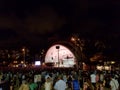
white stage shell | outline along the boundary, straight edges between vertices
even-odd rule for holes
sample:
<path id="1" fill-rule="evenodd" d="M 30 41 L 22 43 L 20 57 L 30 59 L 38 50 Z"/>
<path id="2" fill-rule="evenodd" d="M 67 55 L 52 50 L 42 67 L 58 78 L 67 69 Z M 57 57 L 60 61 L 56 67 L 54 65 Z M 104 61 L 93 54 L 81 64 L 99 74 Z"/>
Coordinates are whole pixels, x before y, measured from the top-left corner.
<path id="1" fill-rule="evenodd" d="M 76 63 L 75 55 L 66 47 L 62 45 L 58 44 L 51 46 L 48 50 L 45 56 L 45 63 L 54 63 L 54 67 L 73 67 Z"/>

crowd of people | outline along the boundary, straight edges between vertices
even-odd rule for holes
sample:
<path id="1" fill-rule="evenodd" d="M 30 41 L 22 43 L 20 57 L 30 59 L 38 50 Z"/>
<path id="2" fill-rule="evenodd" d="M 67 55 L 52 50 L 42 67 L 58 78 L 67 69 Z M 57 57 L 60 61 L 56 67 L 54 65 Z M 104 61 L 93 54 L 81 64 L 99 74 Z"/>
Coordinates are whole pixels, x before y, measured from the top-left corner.
<path id="1" fill-rule="evenodd" d="M 24 69 L 16 70 L 6 70 L 0 71 L 0 90 L 119 90 L 120 76 L 119 71 L 100 71 L 96 70 L 92 71 L 88 71 L 76 70 L 72 68 L 66 68 L 68 69 L 62 68 L 52 68 L 48 69 L 49 68 L 45 69 L 38 69 L 28 70 Z"/>

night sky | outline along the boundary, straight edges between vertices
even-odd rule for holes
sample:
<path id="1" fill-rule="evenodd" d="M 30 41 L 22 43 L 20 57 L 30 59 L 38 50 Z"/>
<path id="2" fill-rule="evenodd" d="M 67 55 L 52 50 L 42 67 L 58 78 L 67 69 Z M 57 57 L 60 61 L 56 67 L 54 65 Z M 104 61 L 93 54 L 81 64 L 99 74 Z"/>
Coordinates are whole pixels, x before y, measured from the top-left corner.
<path id="1" fill-rule="evenodd" d="M 72 33 L 79 33 L 81 36 L 92 39 L 96 39 L 105 40 L 107 44 L 111 44 L 116 50 L 120 50 L 119 45 L 120 45 L 119 41 L 120 37 L 120 12 L 119 7 L 120 3 L 116 1 L 108 0 L 28 0 L 0 0 L 0 47 L 20 47 L 23 45 L 34 47 L 42 47 L 47 46 L 47 43 L 50 42 L 51 38 L 61 40 L 68 37 Z"/>

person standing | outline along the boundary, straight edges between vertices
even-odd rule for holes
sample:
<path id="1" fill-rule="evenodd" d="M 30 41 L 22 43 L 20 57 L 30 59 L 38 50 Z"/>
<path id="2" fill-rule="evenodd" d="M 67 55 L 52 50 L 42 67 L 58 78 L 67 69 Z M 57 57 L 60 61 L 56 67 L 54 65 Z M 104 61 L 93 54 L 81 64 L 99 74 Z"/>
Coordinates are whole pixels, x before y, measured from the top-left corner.
<path id="1" fill-rule="evenodd" d="M 20 90 L 29 90 L 29 86 L 26 80 L 23 80 L 21 85 L 19 89 Z"/>
<path id="2" fill-rule="evenodd" d="M 95 89 L 96 87 L 96 74 L 93 72 L 90 76 L 92 85 L 93 85 Z"/>
<path id="3" fill-rule="evenodd" d="M 115 80 L 113 76 L 111 76 L 110 79 L 110 86 L 111 90 L 118 90 L 119 86 L 119 84 L 116 78 Z"/>
<path id="4" fill-rule="evenodd" d="M 65 83 L 62 79 L 62 76 L 60 75 L 59 74 L 58 79 L 55 84 L 54 87 L 55 90 L 65 90 L 67 88 L 66 81 Z"/>
<path id="5" fill-rule="evenodd" d="M 45 80 L 44 86 L 45 90 L 52 90 L 52 81 L 50 76 L 47 76 L 46 78 L 46 82 Z"/>
<path id="6" fill-rule="evenodd" d="M 72 83 L 72 90 L 80 90 L 80 85 L 79 81 L 77 77 L 73 75 L 73 76 L 72 80 L 73 78 Z"/>
<path id="7" fill-rule="evenodd" d="M 38 84 L 36 82 L 35 83 L 33 79 L 30 79 L 29 84 L 29 90 L 37 90 Z"/>
<path id="8" fill-rule="evenodd" d="M 89 78 L 86 78 L 84 83 L 83 86 L 83 90 L 94 90 L 94 87 L 91 82 Z"/>

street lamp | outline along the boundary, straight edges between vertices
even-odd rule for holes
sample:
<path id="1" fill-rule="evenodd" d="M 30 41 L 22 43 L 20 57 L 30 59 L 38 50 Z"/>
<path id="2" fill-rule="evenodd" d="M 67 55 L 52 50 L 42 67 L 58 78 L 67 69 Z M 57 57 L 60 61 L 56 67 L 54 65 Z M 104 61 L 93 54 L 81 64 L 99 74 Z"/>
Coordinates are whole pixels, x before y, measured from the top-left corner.
<path id="1" fill-rule="evenodd" d="M 73 37 L 71 37 L 71 41 L 75 42 L 76 39 Z"/>
<path id="2" fill-rule="evenodd" d="M 25 48 L 22 49 L 23 53 L 23 61 L 25 65 L 25 56 L 26 52 L 25 54 Z"/>
<path id="3" fill-rule="evenodd" d="M 59 50 L 60 46 L 56 46 L 56 49 L 58 49 L 58 68 L 60 66 L 59 55 Z"/>

